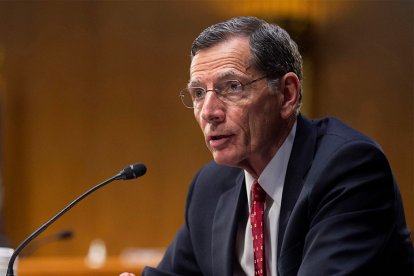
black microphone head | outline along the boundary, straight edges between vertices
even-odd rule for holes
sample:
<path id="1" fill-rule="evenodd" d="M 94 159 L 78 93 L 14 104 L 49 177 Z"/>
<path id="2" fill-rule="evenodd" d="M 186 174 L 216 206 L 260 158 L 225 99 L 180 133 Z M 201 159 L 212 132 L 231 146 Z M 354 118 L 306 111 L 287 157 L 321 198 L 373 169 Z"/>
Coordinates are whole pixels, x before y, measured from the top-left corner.
<path id="1" fill-rule="evenodd" d="M 74 233 L 72 230 L 63 230 L 58 233 L 58 238 L 61 239 L 69 239 L 73 237 Z"/>
<path id="2" fill-rule="evenodd" d="M 130 165 L 124 169 L 120 172 L 120 179 L 126 180 L 133 179 L 134 179 L 141 176 L 145 174 L 147 170 L 146 166 L 143 164 L 132 164 L 134 165 Z"/>

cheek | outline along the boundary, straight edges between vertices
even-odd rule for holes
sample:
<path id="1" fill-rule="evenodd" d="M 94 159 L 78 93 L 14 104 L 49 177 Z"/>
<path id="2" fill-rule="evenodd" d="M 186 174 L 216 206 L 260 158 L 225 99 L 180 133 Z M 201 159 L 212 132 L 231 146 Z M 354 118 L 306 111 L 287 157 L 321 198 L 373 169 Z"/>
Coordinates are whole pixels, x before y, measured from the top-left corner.
<path id="1" fill-rule="evenodd" d="M 267 102 L 262 105 L 254 110 L 250 112 L 248 120 L 249 120 L 250 138 L 250 142 L 253 148 L 254 147 L 262 143 L 263 140 L 267 140 L 269 135 L 269 131 L 271 131 L 274 129 L 275 119 L 277 115 L 275 113 L 275 107 L 271 105 L 276 103 L 269 103 Z"/>
<path id="2" fill-rule="evenodd" d="M 201 120 L 200 112 L 195 109 L 194 110 L 194 116 L 196 121 L 201 128 L 201 129 L 205 128 L 203 126 L 203 120 Z"/>
<path id="3" fill-rule="evenodd" d="M 238 131 L 237 136 L 237 144 L 242 147 L 246 149 L 250 149 L 255 139 L 257 133 L 259 129 L 257 119 L 259 119 L 256 114 L 252 113 L 252 111 L 248 109 L 244 109 L 239 112 L 234 114 L 232 123 Z"/>
<path id="4" fill-rule="evenodd" d="M 251 116 L 249 122 L 249 126 L 248 141 L 247 141 L 251 146 L 253 148 L 258 144 L 260 139 L 262 135 L 263 127 L 263 122 L 264 118 L 259 116 Z"/>

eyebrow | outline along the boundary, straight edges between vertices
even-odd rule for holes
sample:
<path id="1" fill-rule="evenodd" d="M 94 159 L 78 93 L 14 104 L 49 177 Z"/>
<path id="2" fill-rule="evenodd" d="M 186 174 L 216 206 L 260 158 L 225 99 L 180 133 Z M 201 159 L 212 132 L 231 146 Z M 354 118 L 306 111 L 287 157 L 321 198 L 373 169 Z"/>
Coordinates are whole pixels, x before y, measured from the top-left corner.
<path id="1" fill-rule="evenodd" d="M 227 71 L 223 73 L 218 75 L 217 79 L 221 80 L 223 79 L 232 78 L 236 78 L 234 77 L 240 78 L 241 76 L 240 74 L 232 70 L 231 71 Z"/>
<path id="2" fill-rule="evenodd" d="M 238 79 L 242 77 L 241 74 L 240 74 L 235 71 L 231 70 L 223 73 L 218 74 L 218 76 L 216 76 L 216 81 L 221 81 L 225 79 L 234 79 L 234 78 Z M 190 87 L 202 87 L 203 85 L 204 84 L 200 81 L 196 79 L 197 80 L 189 80 L 187 86 Z"/>
<path id="3" fill-rule="evenodd" d="M 187 86 L 188 87 L 202 87 L 202 83 L 200 81 L 196 80 L 189 80 Z"/>

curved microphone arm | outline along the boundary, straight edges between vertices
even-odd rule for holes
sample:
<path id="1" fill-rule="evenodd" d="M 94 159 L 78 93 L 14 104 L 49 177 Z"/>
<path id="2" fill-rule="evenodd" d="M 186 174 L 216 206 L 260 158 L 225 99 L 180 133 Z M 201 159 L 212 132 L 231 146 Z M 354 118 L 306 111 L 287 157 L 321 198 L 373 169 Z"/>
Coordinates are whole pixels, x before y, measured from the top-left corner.
<path id="1" fill-rule="evenodd" d="M 110 183 L 115 180 L 126 180 L 136 178 L 145 174 L 146 170 L 145 165 L 141 164 L 134 164 L 136 165 L 131 165 L 121 171 L 121 172 L 107 180 L 95 186 L 77 198 L 73 201 L 67 206 L 53 217 L 47 222 L 40 227 L 28 237 L 16 248 L 11 257 L 8 264 L 8 267 L 6 276 L 14 276 L 14 272 L 13 267 L 15 260 L 21 251 L 35 238 L 50 226 L 54 222 L 69 210 L 80 201 L 98 189 Z"/>
<path id="2" fill-rule="evenodd" d="M 20 252 L 19 256 L 26 257 L 30 256 L 30 255 L 41 247 L 49 243 L 57 241 L 61 241 L 65 240 L 70 239 L 74 236 L 74 231 L 73 231 L 69 229 L 64 229 L 45 237 L 43 237 L 33 241 L 28 247 L 25 247 L 24 253 Z"/>

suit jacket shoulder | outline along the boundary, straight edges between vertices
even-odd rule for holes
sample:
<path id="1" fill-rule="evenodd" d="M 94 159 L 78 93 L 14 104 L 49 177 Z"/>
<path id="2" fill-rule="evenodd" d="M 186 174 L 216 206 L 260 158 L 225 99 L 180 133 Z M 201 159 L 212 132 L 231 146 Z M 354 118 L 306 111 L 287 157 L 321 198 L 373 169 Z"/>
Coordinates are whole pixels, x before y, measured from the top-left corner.
<path id="1" fill-rule="evenodd" d="M 339 274 L 344 275 L 387 275 L 400 269 L 403 275 L 407 275 L 412 259 L 412 247 L 405 221 L 400 195 L 386 157 L 376 142 L 334 118 L 327 118 L 309 121 L 299 117 L 297 134 L 289 163 L 282 200 L 279 236 L 279 256 L 278 267 L 280 275 L 313 275 L 314 271 L 319 271 L 321 275 Z M 392 256 L 401 256 L 397 259 Z"/>
<path id="2" fill-rule="evenodd" d="M 239 219 L 239 214 L 245 205 L 246 197 L 244 186 L 244 175 L 242 169 L 221 166 L 212 161 L 202 168 L 195 176 L 189 190 L 186 203 L 185 224 L 178 232 L 174 241 L 169 247 L 163 259 L 157 269 L 146 269 L 144 275 L 165 275 L 161 273 L 174 273 L 178 275 L 232 275 L 236 231 Z"/>

